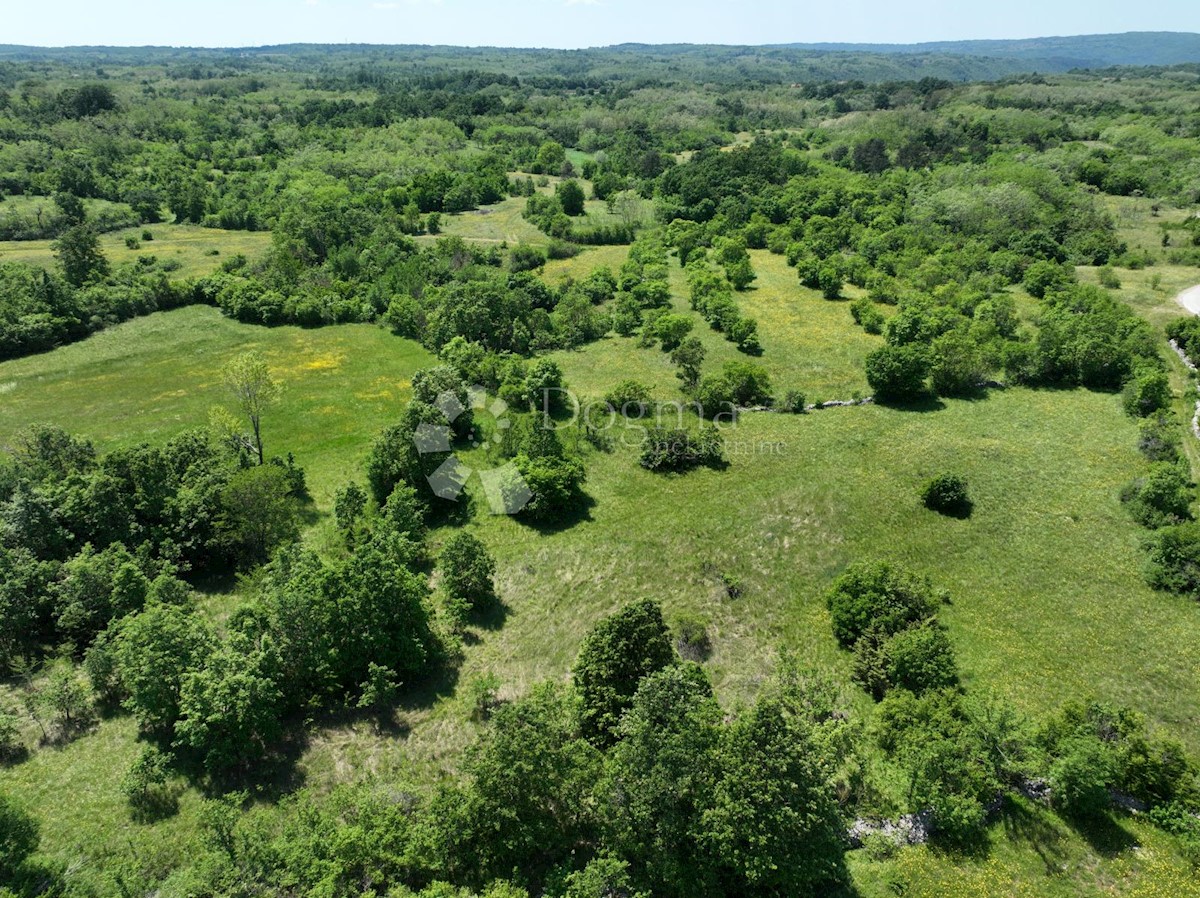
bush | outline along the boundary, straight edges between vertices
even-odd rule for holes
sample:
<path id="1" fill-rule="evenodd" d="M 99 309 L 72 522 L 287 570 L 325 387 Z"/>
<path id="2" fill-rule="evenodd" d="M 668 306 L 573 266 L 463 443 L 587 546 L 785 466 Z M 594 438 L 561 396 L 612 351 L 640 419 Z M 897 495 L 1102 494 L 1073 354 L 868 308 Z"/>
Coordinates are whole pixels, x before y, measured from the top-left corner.
<path id="1" fill-rule="evenodd" d="M 605 402 L 613 411 L 626 417 L 635 418 L 641 418 L 647 413 L 650 401 L 650 391 L 648 387 L 636 380 L 624 380 L 617 384 L 605 397 Z"/>
<path id="2" fill-rule="evenodd" d="M 1110 289 L 1121 289 L 1121 283 L 1117 275 L 1111 266 L 1103 266 L 1098 271 L 1098 279 L 1101 286 Z"/>
<path id="3" fill-rule="evenodd" d="M 1189 474 L 1183 465 L 1176 463 L 1159 462 L 1151 465 L 1146 475 L 1135 480 L 1122 491 L 1121 500 L 1132 515 L 1141 525 L 1154 529 L 1191 519 L 1190 506 L 1194 496 Z"/>
<path id="4" fill-rule="evenodd" d="M 803 414 L 806 410 L 806 399 L 805 394 L 797 390 L 789 390 L 784 395 L 779 407 L 781 411 L 793 414 Z"/>
<path id="5" fill-rule="evenodd" d="M 910 344 L 901 346 L 884 346 L 868 354 L 865 363 L 866 377 L 876 399 L 885 402 L 890 401 L 905 402 L 919 398 L 925 391 L 929 368 L 929 364 L 925 350 L 919 346 Z"/>
<path id="6" fill-rule="evenodd" d="M 1096 737 L 1083 736 L 1072 740 L 1061 749 L 1062 753 L 1051 769 L 1052 800 L 1056 808 L 1067 817 L 1083 820 L 1095 819 L 1109 807 L 1110 799 L 1108 787 L 1113 775 L 1113 765 L 1110 749 Z"/>
<path id="7" fill-rule="evenodd" d="M 464 603 L 471 609 L 478 609 L 495 600 L 494 578 L 496 567 L 495 561 L 482 542 L 466 531 L 458 530 L 447 541 L 443 548 L 439 559 L 443 585 L 449 596 Z"/>
<path id="8" fill-rule="evenodd" d="M 652 471 L 682 471 L 701 466 L 719 467 L 724 461 L 723 440 L 715 427 L 702 426 L 695 432 L 682 428 L 670 428 L 657 425 L 647 431 L 643 441 L 639 462 L 645 468 Z"/>
<path id="9" fill-rule="evenodd" d="M 1146 580 L 1152 587 L 1200 598 L 1200 524 L 1184 523 L 1165 527 L 1155 532 L 1148 541 L 1146 548 L 1148 554 L 1145 571 Z"/>
<path id="10" fill-rule="evenodd" d="M 136 819 L 151 819 L 165 817 L 177 809 L 177 796 L 167 788 L 172 757 L 152 746 L 146 746 L 122 779 L 121 789 Z"/>
<path id="11" fill-rule="evenodd" d="M 855 322 L 859 325 L 869 334 L 878 334 L 882 333 L 886 319 L 870 297 L 861 297 L 851 302 L 849 309 Z"/>
<path id="12" fill-rule="evenodd" d="M 673 618 L 671 628 L 675 636 L 675 644 L 680 656 L 686 660 L 699 661 L 704 659 L 709 653 L 711 645 L 708 629 L 708 620 L 701 615 L 690 612 L 680 612 Z"/>
<path id="13" fill-rule="evenodd" d="M 1169 412 L 1161 412 L 1139 422 L 1139 434 L 1138 449 L 1150 462 L 1175 462 L 1179 460 L 1179 436 L 1178 423 Z"/>
<path id="14" fill-rule="evenodd" d="M 968 494 L 968 486 L 965 478 L 957 474 L 943 473 L 932 478 L 923 487 L 920 494 L 924 505 L 930 509 L 946 515 L 961 517 L 969 516 L 972 509 L 972 503 Z"/>
<path id="15" fill-rule="evenodd" d="M 1122 395 L 1122 403 L 1127 414 L 1137 417 L 1147 417 L 1170 407 L 1172 396 L 1168 375 L 1164 372 L 1156 370 L 1137 374 L 1126 383 Z"/>
<path id="16" fill-rule="evenodd" d="M 849 647 L 871 629 L 888 636 L 933 616 L 939 599 L 928 580 L 884 562 L 865 562 L 852 565 L 834 581 L 826 597 L 832 620 L 834 635 L 843 646 Z"/>

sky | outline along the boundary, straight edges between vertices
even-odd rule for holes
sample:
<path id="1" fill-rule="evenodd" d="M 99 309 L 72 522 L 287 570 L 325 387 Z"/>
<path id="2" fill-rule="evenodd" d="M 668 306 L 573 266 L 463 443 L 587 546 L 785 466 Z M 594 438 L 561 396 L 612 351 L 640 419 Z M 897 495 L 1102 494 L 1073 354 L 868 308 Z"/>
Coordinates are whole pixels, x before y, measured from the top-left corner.
<path id="1" fill-rule="evenodd" d="M 574 48 L 626 42 L 756 44 L 800 42 L 910 42 L 1144 31 L 1200 31 L 1199 0 L 1005 0 L 996 3 L 977 0 L 651 0 L 39 0 L 0 0 L 0 44 L 63 45 L 153 45 L 231 47 L 286 43 L 402 43 Z"/>

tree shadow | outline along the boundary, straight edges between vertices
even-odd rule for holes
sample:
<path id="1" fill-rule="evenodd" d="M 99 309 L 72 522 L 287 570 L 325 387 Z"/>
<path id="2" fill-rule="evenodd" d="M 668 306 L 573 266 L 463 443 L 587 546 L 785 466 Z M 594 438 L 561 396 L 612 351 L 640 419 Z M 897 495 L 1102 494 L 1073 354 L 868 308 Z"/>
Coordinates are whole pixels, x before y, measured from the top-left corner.
<path id="1" fill-rule="evenodd" d="M 473 608 L 468 618 L 468 623 L 483 630 L 493 631 L 501 629 L 504 625 L 511 612 L 510 607 L 497 596 L 480 607 Z"/>
<path id="2" fill-rule="evenodd" d="M 517 522 L 541 535 L 550 535 L 567 530 L 583 522 L 589 522 L 593 520 L 591 510 L 596 504 L 595 499 L 586 493 L 580 496 L 573 505 L 560 511 L 553 518 L 537 520 L 524 518 L 519 514 L 513 516 Z"/>
<path id="3" fill-rule="evenodd" d="M 905 412 L 926 413 L 941 411 L 947 407 L 940 398 L 932 394 L 925 394 L 918 398 L 901 400 L 897 399 L 875 398 L 875 404 Z"/>
<path id="4" fill-rule="evenodd" d="M 1006 797 L 999 811 L 1000 822 L 1009 841 L 1022 843 L 1035 852 L 1041 860 L 1047 874 L 1058 873 L 1067 854 L 1063 846 L 1063 834 L 1053 823 L 1048 814 Z"/>
<path id="5" fill-rule="evenodd" d="M 1091 817 L 1064 817 L 1065 821 L 1084 839 L 1095 853 L 1108 858 L 1117 856 L 1137 846 L 1137 839 L 1110 813 L 1104 813 Z"/>

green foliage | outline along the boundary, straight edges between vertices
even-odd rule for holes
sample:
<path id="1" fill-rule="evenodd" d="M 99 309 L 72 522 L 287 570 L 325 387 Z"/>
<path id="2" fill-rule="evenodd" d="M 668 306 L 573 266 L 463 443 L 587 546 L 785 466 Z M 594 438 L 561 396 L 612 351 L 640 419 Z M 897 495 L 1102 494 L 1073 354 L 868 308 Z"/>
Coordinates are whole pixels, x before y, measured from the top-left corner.
<path id="1" fill-rule="evenodd" d="M 919 398 L 925 391 L 930 368 L 927 354 L 924 348 L 914 345 L 880 347 L 867 356 L 865 367 L 867 380 L 878 401 L 907 402 Z"/>
<path id="2" fill-rule="evenodd" d="M 1134 416 L 1144 418 L 1169 408 L 1173 399 L 1168 377 L 1165 372 L 1157 370 L 1139 372 L 1126 384 L 1122 394 L 1122 403 L 1127 413 Z"/>
<path id="3" fill-rule="evenodd" d="M 675 662 L 675 653 L 659 605 L 649 598 L 627 605 L 616 613 L 597 624 L 584 640 L 573 668 L 574 683 L 581 700 L 580 723 L 583 733 L 600 747 L 610 745 L 615 741 L 620 722 L 643 678 Z"/>
<path id="4" fill-rule="evenodd" d="M 643 467 L 653 471 L 685 471 L 698 466 L 720 467 L 724 462 L 723 441 L 718 430 L 711 426 L 702 426 L 696 431 L 657 425 L 648 430 L 644 436 L 639 462 Z"/>
<path id="5" fill-rule="evenodd" d="M 890 635 L 933 616 L 936 610 L 938 598 L 928 580 L 884 562 L 861 562 L 851 566 L 834 581 L 826 595 L 826 601 L 830 611 L 834 634 L 843 646 L 849 647 L 871 629 Z"/>
<path id="6" fill-rule="evenodd" d="M 110 267 L 107 259 L 100 248 L 98 234 L 90 224 L 81 223 L 75 225 L 62 234 L 54 244 L 54 248 L 65 279 L 71 286 L 80 287 L 105 279 L 110 272 Z"/>
<path id="7" fill-rule="evenodd" d="M 0 793 L 0 881 L 9 882 L 13 881 L 22 866 L 37 849 L 40 841 L 39 828 L 36 821 L 7 795 Z"/>
<path id="8" fill-rule="evenodd" d="M 949 473 L 942 473 L 930 479 L 921 489 L 920 496 L 924 505 L 934 511 L 953 516 L 969 516 L 973 504 L 969 496 L 967 481 L 960 475 Z"/>
<path id="9" fill-rule="evenodd" d="M 1145 565 L 1145 574 L 1147 581 L 1152 587 L 1200 598 L 1200 524 L 1188 522 L 1161 528 L 1148 538 L 1146 545 L 1147 557 Z"/>
<path id="10" fill-rule="evenodd" d="M 443 585 L 450 597 L 465 603 L 471 609 L 482 608 L 496 600 L 494 581 L 496 566 L 495 561 L 484 544 L 471 534 L 464 531 L 453 533 L 443 547 L 438 561 Z"/>
<path id="11" fill-rule="evenodd" d="M 1060 747 L 1061 754 L 1051 771 L 1052 796 L 1056 807 L 1067 817 L 1085 820 L 1099 817 L 1110 805 L 1108 785 L 1114 778 L 1109 748 L 1096 737 L 1079 737 Z"/>
<path id="12" fill-rule="evenodd" d="M 1190 508 L 1196 494 L 1187 469 L 1178 463 L 1157 462 L 1151 464 L 1145 475 L 1134 480 L 1122 490 L 1121 499 L 1136 521 L 1152 529 L 1189 520 L 1192 516 Z"/>
<path id="13" fill-rule="evenodd" d="M 299 506 L 292 493 L 292 485 L 285 471 L 277 465 L 260 465 L 242 470 L 230 477 L 221 493 L 222 512 L 217 522 L 218 538 L 227 548 L 229 552 L 244 564 L 250 565 L 266 561 L 278 547 L 297 538 L 299 534 Z"/>

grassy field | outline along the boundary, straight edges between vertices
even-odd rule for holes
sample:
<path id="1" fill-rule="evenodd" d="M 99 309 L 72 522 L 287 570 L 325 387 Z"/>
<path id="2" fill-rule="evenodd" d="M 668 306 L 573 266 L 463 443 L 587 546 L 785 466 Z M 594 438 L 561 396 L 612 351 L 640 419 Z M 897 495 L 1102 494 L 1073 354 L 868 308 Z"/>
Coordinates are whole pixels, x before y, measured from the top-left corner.
<path id="1" fill-rule="evenodd" d="M 20 428 L 33 422 L 53 422 L 93 440 L 101 450 L 145 441 L 157 443 L 185 429 L 206 426 L 210 407 L 227 402 L 218 371 L 227 359 L 252 348 L 263 353 L 285 389 L 281 403 L 264 417 L 264 437 L 269 454 L 293 453 L 307 472 L 317 506 L 326 508 L 334 490 L 360 469 L 373 436 L 395 420 L 407 399 L 411 374 L 432 359 L 420 346 L 372 325 L 351 325 L 309 330 L 292 327 L 265 328 L 239 324 L 209 307 L 193 306 L 128 322 L 51 353 L 0 363 L 0 446 Z"/>
<path id="2" fill-rule="evenodd" d="M 183 224 L 157 224 L 116 231 L 100 235 L 101 249 L 113 265 L 136 261 L 139 256 L 154 255 L 161 262 L 177 260 L 181 267 L 170 274 L 174 278 L 201 276 L 217 270 L 223 260 L 242 254 L 251 259 L 260 256 L 270 245 L 271 235 L 267 232 L 230 231 Z M 56 263 L 51 240 L 0 242 L 0 262 L 16 261 L 49 267 Z M 130 249 L 126 244 L 126 237 L 134 237 L 142 243 L 138 249 Z M 149 230 L 153 235 L 153 241 L 140 241 L 144 230 Z"/>
<path id="3" fill-rule="evenodd" d="M 870 393 L 863 372 L 863 358 L 881 343 L 883 338 L 868 335 L 854 324 L 845 301 L 827 301 L 816 291 L 802 287 L 784 257 L 753 250 L 752 259 L 758 278 L 751 289 L 734 295 L 742 313 L 757 320 L 764 354 L 751 360 L 765 367 L 777 395 L 798 388 L 812 401 L 849 398 Z M 647 384 L 659 399 L 679 398 L 679 383 L 668 355 L 657 348 L 640 347 L 636 338 L 609 336 L 598 342 L 555 355 L 571 387 L 586 397 L 601 398 L 616 382 L 631 378 Z M 700 339 L 707 351 L 705 370 L 718 371 L 726 361 L 750 359 L 689 308 L 687 283 L 676 259 L 671 260 L 672 311 L 690 315 L 695 322 L 692 334 Z M 616 270 L 623 259 L 623 247 L 593 249 L 575 258 L 569 270 L 560 263 L 549 263 L 545 275 L 550 282 L 568 272 L 576 277 L 585 276 L 595 264 L 606 264 Z"/>
<path id="4" fill-rule="evenodd" d="M 1147 589 L 1141 577 L 1143 531 L 1122 510 L 1117 493 L 1144 465 L 1135 449 L 1135 427 L 1114 395 L 1077 390 L 1009 389 L 976 401 L 947 400 L 920 411 L 867 406 L 793 416 L 750 412 L 725 433 L 729 466 L 680 476 L 652 475 L 636 465 L 638 433 L 615 430 L 612 452 L 589 452 L 587 491 L 594 501 L 585 518 L 562 530 L 539 530 L 477 508 L 469 526 L 497 556 L 503 625 L 469 633 L 461 666 L 449 681 L 411 694 L 397 712 L 401 735 L 379 733 L 370 722 L 319 721 L 298 762 L 295 779 L 318 790 L 379 775 L 431 783 L 451 770 L 478 727 L 468 720 L 464 685 L 486 672 L 498 675 L 503 697 L 517 696 L 541 679 L 566 677 L 586 630 L 625 601 L 644 596 L 659 598 L 669 617 L 686 610 L 706 616 L 714 648 L 707 664 L 727 706 L 751 698 L 784 647 L 847 680 L 850 659 L 834 643 L 822 596 L 832 577 L 855 559 L 888 558 L 930 575 L 953 599 L 942 611 L 969 690 L 991 690 L 1038 717 L 1070 698 L 1096 698 L 1133 706 L 1200 753 L 1200 605 Z M 432 360 L 422 348 L 373 326 L 263 329 L 241 325 L 208 308 L 194 307 L 132 321 L 50 354 L 0 364 L 0 445 L 25 423 L 51 420 L 108 447 L 161 439 L 207 421 L 208 408 L 224 399 L 215 373 L 224 359 L 249 347 L 261 350 L 286 386 L 284 401 L 265 420 L 268 452 L 294 451 L 323 510 L 338 485 L 360 474 L 371 439 L 403 407 L 412 372 Z M 1134 819 L 1119 819 L 1106 842 L 1076 831 L 1042 809 L 1015 802 L 990 832 L 991 852 L 978 860 L 911 848 L 881 862 L 853 852 L 850 865 L 861 897 L 905 896 L 1197 896 L 1200 886 L 1162 833 Z M 40 817 L 45 857 L 77 869 L 83 882 L 101 887 L 101 867 L 116 860 L 158 878 L 197 851 L 198 793 L 184 789 L 178 815 L 155 825 L 130 824 L 118 782 L 137 749 L 132 720 L 116 717 L 69 746 L 37 749 L 25 763 L 0 771 L 0 786 L 23 796 Z M 804 289 L 781 258 L 755 251 L 756 288 L 736 296 L 744 313 L 757 319 L 775 392 L 797 387 L 816 400 L 865 392 L 861 360 L 879 342 L 853 325 L 846 305 Z M 599 396 L 621 378 L 642 379 L 663 399 L 679 395 L 667 354 L 611 336 L 579 351 L 556 353 L 570 384 L 584 396 Z M 1174 290 L 1200 280 L 1193 269 L 1160 265 L 1140 272 L 1121 271 L 1121 297 L 1158 325 L 1175 316 Z M 916 494 L 923 480 L 946 469 L 968 477 L 976 512 L 966 520 L 941 517 L 922 508 Z M 546 266 L 545 277 L 583 276 L 599 263 L 617 269 L 627 248 L 611 246 Z M 709 350 L 707 371 L 741 354 L 697 317 L 696 332 Z M 673 305 L 688 312 L 682 272 L 672 264 Z M 743 595 L 730 599 L 721 576 L 739 578 Z M 187 893 L 187 883 L 167 883 L 163 896 Z M 1185 408 L 1183 371 L 1175 369 L 1181 411 Z"/>

